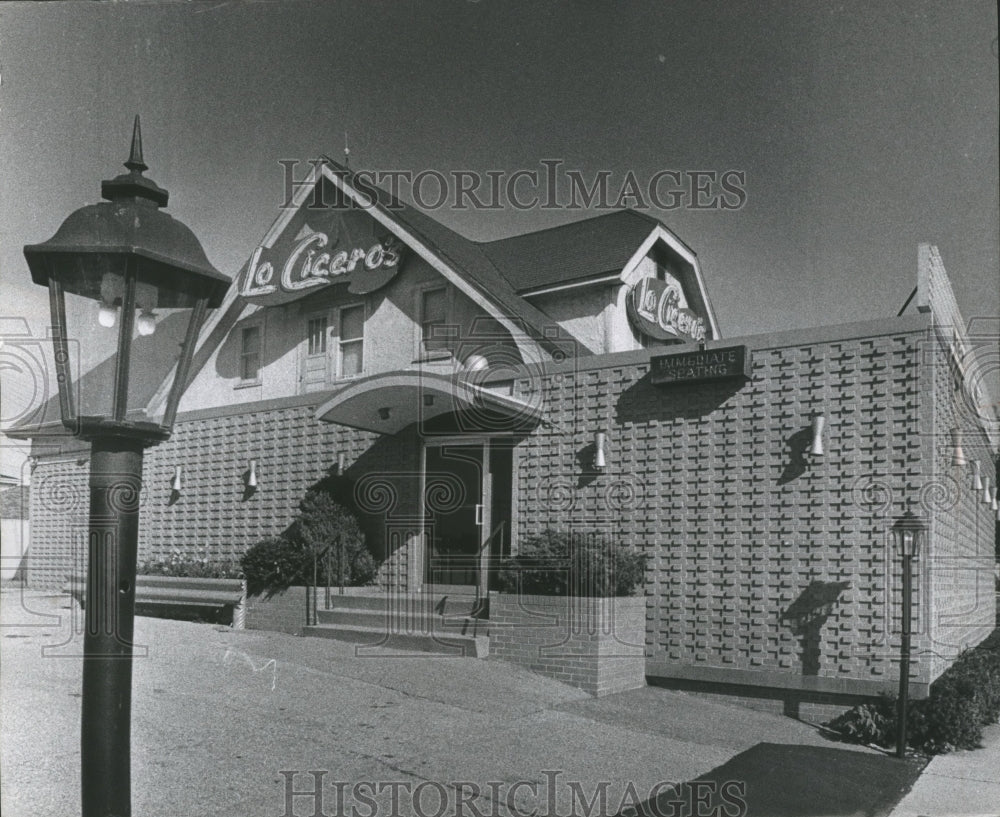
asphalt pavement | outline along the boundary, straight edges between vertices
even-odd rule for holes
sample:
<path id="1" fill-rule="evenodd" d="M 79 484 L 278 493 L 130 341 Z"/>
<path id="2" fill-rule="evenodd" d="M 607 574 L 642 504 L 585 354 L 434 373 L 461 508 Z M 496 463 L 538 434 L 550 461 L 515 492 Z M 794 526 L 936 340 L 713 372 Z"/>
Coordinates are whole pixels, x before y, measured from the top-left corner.
<path id="1" fill-rule="evenodd" d="M 500 661 L 369 652 L 359 657 L 353 644 L 143 617 L 136 621 L 132 733 L 132 798 L 135 817 L 284 817 L 325 814 L 358 817 L 401 817 L 614 815 L 638 811 L 667 817 L 761 815 L 857 815 L 974 814 L 1000 783 L 998 764 L 977 769 L 950 795 L 947 812 L 920 811 L 929 800 L 914 801 L 919 811 L 898 811 L 924 763 L 895 759 L 872 749 L 832 742 L 813 726 L 793 719 L 670 690 L 647 688 L 595 700 L 575 689 Z M 0 792 L 5 817 L 79 815 L 81 613 L 68 597 L 5 589 L 0 596 Z M 963 790 L 985 792 L 965 810 Z M 918 796 L 929 777 L 925 772 L 907 798 Z M 953 783 L 954 769 L 928 770 Z"/>

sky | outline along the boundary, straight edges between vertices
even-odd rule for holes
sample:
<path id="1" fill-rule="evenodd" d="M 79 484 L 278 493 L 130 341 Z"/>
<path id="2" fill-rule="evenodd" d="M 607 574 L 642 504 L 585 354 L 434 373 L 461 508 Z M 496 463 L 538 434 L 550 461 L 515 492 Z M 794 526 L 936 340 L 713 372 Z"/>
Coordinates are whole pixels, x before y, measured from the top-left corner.
<path id="1" fill-rule="evenodd" d="M 649 209 L 697 252 L 724 337 L 895 316 L 915 285 L 919 242 L 937 244 L 964 316 L 1000 326 L 997 13 L 995 3 L 972 0 L 849 2 L 503 2 L 496 0 L 403 3 L 335 0 L 331 2 L 232 2 L 6 3 L 0 7 L 0 307 L 5 332 L 21 318 L 39 338 L 49 323 L 45 290 L 31 284 L 21 247 L 48 239 L 70 211 L 99 199 L 99 182 L 123 171 L 134 114 L 141 113 L 147 175 L 171 192 L 169 212 L 194 230 L 216 268 L 234 276 L 277 215 L 286 190 L 280 161 L 342 156 L 346 131 L 353 169 L 442 172 L 542 170 L 543 160 L 589 177 L 608 171 L 613 191 L 630 172 L 643 181 L 660 171 L 743 172 L 745 199 L 739 209 Z M 596 215 L 582 208 L 506 208 L 495 210 L 441 208 L 431 215 L 472 239 L 488 240 Z"/>

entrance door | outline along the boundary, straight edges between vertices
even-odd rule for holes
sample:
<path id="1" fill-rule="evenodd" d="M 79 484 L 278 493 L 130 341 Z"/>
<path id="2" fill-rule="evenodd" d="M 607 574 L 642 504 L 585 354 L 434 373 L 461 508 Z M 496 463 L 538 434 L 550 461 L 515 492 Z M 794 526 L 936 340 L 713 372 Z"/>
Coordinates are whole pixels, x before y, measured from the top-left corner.
<path id="1" fill-rule="evenodd" d="M 424 494 L 427 551 L 425 581 L 432 585 L 463 586 L 484 596 L 488 588 L 490 569 L 503 554 L 505 545 L 509 550 L 511 470 L 510 446 L 488 439 L 428 442 L 425 449 Z"/>

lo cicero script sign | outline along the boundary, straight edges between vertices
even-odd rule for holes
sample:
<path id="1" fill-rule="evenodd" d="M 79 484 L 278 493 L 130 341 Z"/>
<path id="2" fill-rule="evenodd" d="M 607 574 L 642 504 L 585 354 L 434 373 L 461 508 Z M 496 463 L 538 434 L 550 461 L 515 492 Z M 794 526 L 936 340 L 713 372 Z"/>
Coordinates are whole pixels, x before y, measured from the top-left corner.
<path id="1" fill-rule="evenodd" d="M 315 212 L 302 208 L 272 248 L 258 246 L 239 276 L 239 293 L 248 300 L 272 306 L 298 299 L 322 287 L 345 282 L 352 294 L 366 294 L 387 285 L 399 271 L 404 247 L 395 237 L 378 228 L 368 215 L 334 210 Z"/>
<path id="2" fill-rule="evenodd" d="M 656 385 L 699 382 L 735 378 L 746 379 L 751 376 L 751 353 L 747 346 L 734 346 L 651 357 L 651 382 Z"/>

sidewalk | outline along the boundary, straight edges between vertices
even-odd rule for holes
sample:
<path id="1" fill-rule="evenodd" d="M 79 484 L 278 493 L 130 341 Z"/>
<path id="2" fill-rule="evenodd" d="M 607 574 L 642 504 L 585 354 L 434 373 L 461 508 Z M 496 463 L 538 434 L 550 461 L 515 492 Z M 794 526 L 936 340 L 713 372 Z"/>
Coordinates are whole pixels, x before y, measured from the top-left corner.
<path id="1" fill-rule="evenodd" d="M 984 729 L 983 748 L 972 751 L 962 751 L 934 757 L 909 792 L 892 812 L 891 817 L 959 817 L 984 816 L 997 817 L 1000 813 L 1000 725 L 993 725 Z"/>
<path id="2" fill-rule="evenodd" d="M 919 774 L 920 763 L 901 762 L 869 749 L 829 742 L 806 723 L 669 690 L 647 688 L 596 700 L 574 689 L 497 661 L 389 654 L 357 657 L 353 644 L 139 617 L 136 628 L 137 657 L 134 669 L 132 798 L 136 817 L 344 815 L 379 817 L 414 814 L 420 817 L 614 814 L 655 801 L 661 815 L 887 816 Z M 68 597 L 5 591 L 0 598 L 0 731 L 0 794 L 7 817 L 79 814 L 80 638 L 71 631 L 82 622 Z M 951 813 L 974 813 L 959 791 L 950 797 Z M 998 774 L 985 760 L 977 775 Z"/>

